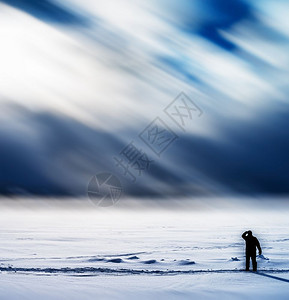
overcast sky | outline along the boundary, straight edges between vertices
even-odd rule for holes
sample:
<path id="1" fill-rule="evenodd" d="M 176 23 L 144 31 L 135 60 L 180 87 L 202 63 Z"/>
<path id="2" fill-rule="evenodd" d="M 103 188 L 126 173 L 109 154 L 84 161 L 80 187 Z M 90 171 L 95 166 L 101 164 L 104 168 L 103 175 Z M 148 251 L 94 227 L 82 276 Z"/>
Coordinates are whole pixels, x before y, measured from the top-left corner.
<path id="1" fill-rule="evenodd" d="M 215 0 L 160 0 L 156 1 L 110 0 L 103 1 L 81 0 L 61 1 L 5 0 L 0 2 L 0 194 L 84 195 L 91 177 L 102 172 L 111 172 L 119 178 L 127 194 L 141 196 L 242 194 L 240 195 L 262 195 L 287 194 L 289 190 L 289 111 L 288 90 L 289 68 L 289 36 L 288 1 L 275 0 L 235 1 Z M 138 149 L 138 163 L 132 162 L 126 170 L 119 161 L 126 162 L 125 150 Z"/>

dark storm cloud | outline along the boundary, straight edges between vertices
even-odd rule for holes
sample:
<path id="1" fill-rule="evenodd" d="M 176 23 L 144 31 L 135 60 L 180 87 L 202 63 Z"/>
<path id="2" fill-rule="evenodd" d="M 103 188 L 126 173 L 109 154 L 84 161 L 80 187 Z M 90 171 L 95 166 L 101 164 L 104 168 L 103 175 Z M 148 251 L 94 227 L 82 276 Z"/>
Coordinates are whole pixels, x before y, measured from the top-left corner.
<path id="1" fill-rule="evenodd" d="M 258 117 L 250 122 L 237 122 L 228 126 L 229 120 L 222 120 L 216 123 L 224 137 L 215 139 L 188 135 L 180 136 L 179 140 L 174 144 L 160 160 L 156 159 L 149 170 L 133 184 L 117 170 L 112 157 L 118 153 L 126 145 L 116 134 L 93 129 L 81 123 L 69 118 L 45 113 L 34 113 L 18 108 L 21 117 L 16 121 L 15 114 L 11 126 L 2 126 L 0 132 L 0 163 L 1 167 L 0 178 L 0 193 L 8 195 L 18 194 L 51 195 L 84 195 L 90 178 L 97 173 L 107 171 L 116 174 L 121 179 L 126 195 L 143 196 L 199 195 L 211 193 L 248 194 L 282 194 L 289 193 L 289 136 L 288 129 L 289 106 L 284 106 L 282 111 L 273 110 L 262 118 Z M 26 129 L 22 132 L 23 125 Z"/>
<path id="2" fill-rule="evenodd" d="M 2 194 L 27 193 L 46 195 L 71 195 L 84 193 L 89 176 L 100 170 L 107 170 L 109 166 L 108 160 L 112 150 L 121 148 L 121 144 L 119 140 L 112 135 L 101 131 L 94 130 L 72 119 L 53 115 L 48 113 L 33 113 L 18 107 L 16 117 L 13 112 L 9 121 L 5 120 L 5 129 L 0 129 L 0 141 L 1 145 L 0 154 L 0 164 L 1 168 L 0 177 L 0 191 Z"/>
<path id="3" fill-rule="evenodd" d="M 118 171 L 113 160 L 113 156 L 117 155 L 126 145 L 122 138 L 117 138 L 118 134 L 94 129 L 68 117 L 56 115 L 49 113 L 38 113 L 32 112 L 22 107 L 17 106 L 10 109 L 8 119 L 2 119 L 0 133 L 0 193 L 6 195 L 29 195 L 56 196 L 85 195 L 88 182 L 93 175 L 103 172 L 117 173 L 122 182 L 126 195 L 145 196 L 155 196 L 164 194 L 164 186 L 174 183 L 182 182 L 182 178 L 156 163 L 153 168 L 151 174 L 140 179 L 134 185 Z M 159 189 L 158 183 L 162 183 L 163 187 Z M 176 189 L 175 193 L 183 192 Z"/>
<path id="4" fill-rule="evenodd" d="M 222 133 L 223 138 L 217 140 L 200 137 L 193 137 L 183 136 L 180 143 L 176 147 L 173 156 L 177 166 L 191 170 L 195 169 L 212 181 L 218 186 L 222 186 L 224 191 L 229 191 L 233 193 L 248 194 L 289 194 L 289 134 L 288 130 L 289 122 L 289 107 L 284 104 L 283 111 L 272 111 L 260 117 L 256 115 L 256 119 L 249 121 L 245 121 L 233 122 L 233 120 L 226 122 L 221 121 L 216 125 Z"/>

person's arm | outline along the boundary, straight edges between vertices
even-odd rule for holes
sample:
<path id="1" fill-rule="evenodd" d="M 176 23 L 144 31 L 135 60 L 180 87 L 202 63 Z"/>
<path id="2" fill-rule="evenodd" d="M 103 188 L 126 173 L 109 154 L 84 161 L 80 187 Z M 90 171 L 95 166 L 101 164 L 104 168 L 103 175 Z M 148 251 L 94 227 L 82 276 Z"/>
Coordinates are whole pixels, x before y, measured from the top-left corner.
<path id="1" fill-rule="evenodd" d="M 260 256 L 262 254 L 262 250 L 259 242 L 257 238 L 256 239 L 256 247 L 258 248 L 259 254 Z"/>
<path id="2" fill-rule="evenodd" d="M 242 235 L 242 237 L 245 241 L 247 239 L 247 235 L 248 231 L 245 231 Z"/>

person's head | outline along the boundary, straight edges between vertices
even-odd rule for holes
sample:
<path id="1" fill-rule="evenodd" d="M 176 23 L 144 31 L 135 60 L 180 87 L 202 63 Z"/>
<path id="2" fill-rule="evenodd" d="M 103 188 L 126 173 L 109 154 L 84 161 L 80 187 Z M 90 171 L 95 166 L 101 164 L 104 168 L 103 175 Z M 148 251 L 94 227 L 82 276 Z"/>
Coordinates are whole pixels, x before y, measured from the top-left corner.
<path id="1" fill-rule="evenodd" d="M 252 236 L 252 231 L 250 229 L 248 232 L 248 236 Z"/>

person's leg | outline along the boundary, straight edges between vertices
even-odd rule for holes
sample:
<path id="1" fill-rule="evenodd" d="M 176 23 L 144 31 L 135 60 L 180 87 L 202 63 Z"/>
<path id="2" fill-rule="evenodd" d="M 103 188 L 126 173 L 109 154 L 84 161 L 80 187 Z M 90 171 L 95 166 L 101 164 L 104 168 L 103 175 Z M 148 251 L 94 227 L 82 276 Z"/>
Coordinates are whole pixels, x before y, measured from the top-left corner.
<path id="1" fill-rule="evenodd" d="M 253 270 L 253 271 L 257 271 L 257 266 L 256 255 L 252 255 L 251 258 L 252 258 Z"/>
<path id="2" fill-rule="evenodd" d="M 246 256 L 246 271 L 249 271 L 250 257 L 247 253 Z"/>

